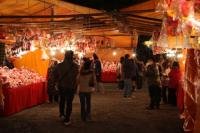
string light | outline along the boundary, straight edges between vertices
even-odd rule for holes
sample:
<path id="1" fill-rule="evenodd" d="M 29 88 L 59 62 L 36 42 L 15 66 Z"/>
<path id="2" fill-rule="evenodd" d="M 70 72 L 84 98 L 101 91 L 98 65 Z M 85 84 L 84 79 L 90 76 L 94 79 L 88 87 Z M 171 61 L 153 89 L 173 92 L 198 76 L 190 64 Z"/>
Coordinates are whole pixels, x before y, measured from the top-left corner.
<path id="1" fill-rule="evenodd" d="M 31 43 L 30 49 L 32 52 L 36 50 L 37 49 L 34 45 L 34 41 L 29 42 Z"/>
<path id="2" fill-rule="evenodd" d="M 30 49 L 32 52 L 36 50 L 36 47 L 32 45 L 31 45 Z"/>
<path id="3" fill-rule="evenodd" d="M 183 58 L 183 54 L 179 54 L 178 53 L 177 58 Z"/>
<path id="4" fill-rule="evenodd" d="M 60 52 L 63 53 L 65 53 L 65 49 L 63 48 L 61 48 Z"/>
<path id="5" fill-rule="evenodd" d="M 115 56 L 116 56 L 117 53 L 115 51 L 112 53 L 114 57 Z"/>
<path id="6" fill-rule="evenodd" d="M 176 55 L 176 51 L 169 49 L 167 51 L 167 57 L 175 57 Z"/>
<path id="7" fill-rule="evenodd" d="M 50 58 L 49 57 L 44 49 L 42 51 L 42 59 L 46 60 Z"/>
<path id="8" fill-rule="evenodd" d="M 151 45 L 153 45 L 153 42 L 151 41 L 145 41 L 144 44 L 149 47 Z"/>
<path id="9" fill-rule="evenodd" d="M 22 51 L 18 54 L 20 55 L 22 55 L 20 56 L 27 54 L 25 53 L 29 53 L 26 51 Z"/>
<path id="10" fill-rule="evenodd" d="M 53 50 L 51 50 L 51 55 L 54 56 L 55 56 L 56 52 Z"/>
<path id="11" fill-rule="evenodd" d="M 167 53 L 167 56 L 170 57 L 175 57 L 175 53 Z"/>
<path id="12" fill-rule="evenodd" d="M 81 52 L 79 53 L 78 54 L 79 58 L 82 58 L 84 54 Z"/>
<path id="13" fill-rule="evenodd" d="M 67 45 L 66 50 L 70 51 L 68 50 L 70 50 L 72 49 L 68 46 Z"/>
<path id="14" fill-rule="evenodd" d="M 132 57 L 136 57 L 136 54 L 134 53 L 133 52 Z"/>

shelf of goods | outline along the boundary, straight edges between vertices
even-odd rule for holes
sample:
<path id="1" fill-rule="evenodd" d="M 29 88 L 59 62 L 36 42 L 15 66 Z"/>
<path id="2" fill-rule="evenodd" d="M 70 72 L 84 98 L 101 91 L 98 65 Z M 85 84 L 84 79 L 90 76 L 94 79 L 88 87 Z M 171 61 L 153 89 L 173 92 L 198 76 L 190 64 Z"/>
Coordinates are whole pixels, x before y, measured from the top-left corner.
<path id="1" fill-rule="evenodd" d="M 117 80 L 117 75 L 116 70 L 117 72 L 117 64 L 114 62 L 102 61 L 102 70 L 103 68 L 102 75 L 102 82 L 109 83 L 116 82 Z"/>
<path id="2" fill-rule="evenodd" d="M 2 89 L 4 97 L 4 108 L 0 110 L 0 116 L 8 116 L 14 114 L 23 110 L 31 107 L 45 102 L 47 98 L 45 82 L 45 79 L 37 74 L 26 69 L 19 69 L 13 68 L 15 69 L 9 70 L 10 69 L 3 67 L 5 68 L 0 68 L 0 73 L 2 74 L 2 78 L 6 84 Z"/>

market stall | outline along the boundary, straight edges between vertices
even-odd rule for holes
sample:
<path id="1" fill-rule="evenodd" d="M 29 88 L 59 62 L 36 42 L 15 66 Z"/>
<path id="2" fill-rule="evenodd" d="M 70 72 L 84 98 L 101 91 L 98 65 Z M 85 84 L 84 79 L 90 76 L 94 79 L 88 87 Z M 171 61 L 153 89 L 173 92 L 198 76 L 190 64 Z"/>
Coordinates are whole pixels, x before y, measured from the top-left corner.
<path id="1" fill-rule="evenodd" d="M 45 102 L 47 98 L 46 87 L 45 79 L 36 73 L 26 69 L 19 69 L 13 68 L 15 69 L 10 70 L 6 67 L 2 67 L 4 68 L 0 68 L 0 72 L 4 80 L 4 84 L 2 88 L 2 90 L 4 97 L 4 106 L 0 111 L 0 115 L 4 116 L 8 116 L 18 112 L 22 110 Z"/>
<path id="2" fill-rule="evenodd" d="M 4 57 L 8 57 L 13 60 L 15 68 L 9 72 L 7 69 L 1 68 L 3 74 L 10 73 L 6 76 L 10 86 L 4 86 L 2 89 L 1 102 L 4 98 L 4 110 L 1 110 L 1 115 L 10 115 L 22 110 L 44 102 L 46 99 L 46 93 L 45 80 L 41 76 L 46 77 L 50 59 L 55 59 L 61 61 L 66 50 L 73 50 L 79 63 L 82 56 L 91 57 L 94 52 L 100 57 L 102 64 L 102 82 L 117 82 L 117 67 L 120 57 L 128 53 L 133 59 L 135 56 L 135 50 L 137 43 L 138 35 L 152 35 L 151 43 L 154 54 L 160 53 L 161 51 L 168 55 L 169 58 L 173 57 L 180 62 L 182 72 L 185 73 L 184 85 L 180 87 L 178 94 L 178 105 L 180 112 L 186 114 L 184 127 L 185 131 L 194 131 L 197 133 L 200 128 L 198 126 L 200 113 L 199 105 L 200 103 L 198 98 L 199 94 L 199 90 L 193 78 L 198 67 L 194 67 L 195 65 L 191 62 L 198 62 L 196 51 L 199 47 L 199 22 L 197 21 L 199 17 L 199 0 L 192 1 L 184 0 L 151 0 L 140 5 L 131 7 L 112 13 L 106 13 L 99 10 L 88 8 L 57 0 L 45 2 L 43 1 L 29 0 L 27 4 L 22 1 L 17 2 L 13 0 L 9 1 L 3 0 L 0 6 L 2 10 L 0 18 L 1 31 L 0 38 L 3 43 L 2 47 L 5 47 L 5 55 L 1 57 L 1 63 L 3 64 Z M 34 8 L 27 8 L 27 5 Z M 185 51 L 188 51 L 187 56 Z M 186 111 L 182 112 L 183 108 Z M 169 50 L 165 51 L 167 47 Z M 29 75 L 27 78 L 25 75 Z M 195 84 L 191 85 L 191 82 Z M 161 24 L 162 27 L 160 31 Z M 186 72 L 185 70 L 186 63 Z"/>
<path id="3" fill-rule="evenodd" d="M 183 128 L 185 132 L 194 132 L 196 133 L 200 131 L 199 124 L 199 118 L 200 120 L 199 114 L 200 110 L 199 109 L 199 80 L 199 39 L 199 9 L 200 5 L 198 0 L 193 0 L 195 1 L 189 0 L 160 0 L 155 7 L 157 11 L 164 16 L 159 38 L 155 39 L 153 35 L 152 40 L 155 50 L 162 51 L 163 48 L 170 48 L 176 51 L 179 49 L 185 49 L 187 52 L 181 56 L 186 58 L 178 61 L 182 63 L 182 72 L 184 75 L 182 79 L 182 83 L 180 83 L 179 88 L 177 92 L 177 97 L 178 105 L 180 112 L 181 116 L 184 120 Z M 176 52 L 171 51 L 167 53 L 171 57 L 177 56 Z"/>

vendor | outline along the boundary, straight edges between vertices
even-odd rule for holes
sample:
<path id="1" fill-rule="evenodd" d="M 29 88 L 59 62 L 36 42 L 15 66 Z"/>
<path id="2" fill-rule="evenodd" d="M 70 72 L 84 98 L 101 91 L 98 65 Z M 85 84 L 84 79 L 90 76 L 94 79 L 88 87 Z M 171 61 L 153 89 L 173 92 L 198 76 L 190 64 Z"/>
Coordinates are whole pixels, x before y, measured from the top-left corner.
<path id="1" fill-rule="evenodd" d="M 5 57 L 7 58 L 4 60 L 4 66 L 6 66 L 10 69 L 13 69 L 14 67 L 13 63 L 9 57 Z"/>

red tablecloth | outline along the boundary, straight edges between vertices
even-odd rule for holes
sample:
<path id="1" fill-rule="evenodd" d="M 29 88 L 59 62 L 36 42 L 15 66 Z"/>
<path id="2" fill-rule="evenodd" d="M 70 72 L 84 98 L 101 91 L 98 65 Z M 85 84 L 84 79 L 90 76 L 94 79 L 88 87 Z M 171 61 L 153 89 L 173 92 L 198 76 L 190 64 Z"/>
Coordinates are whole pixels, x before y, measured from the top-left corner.
<path id="1" fill-rule="evenodd" d="M 115 72 L 103 72 L 102 75 L 102 82 L 116 82 L 117 80 L 117 73 Z"/>
<path id="2" fill-rule="evenodd" d="M 8 116 L 18 112 L 24 109 L 32 107 L 32 106 L 40 104 L 45 102 L 47 98 L 47 93 L 45 85 L 45 83 L 43 82 L 39 83 L 36 83 L 25 86 L 24 86 L 17 88 L 3 88 L 3 92 L 5 97 L 5 105 L 4 110 L 1 110 L 0 113 L 1 116 Z"/>

